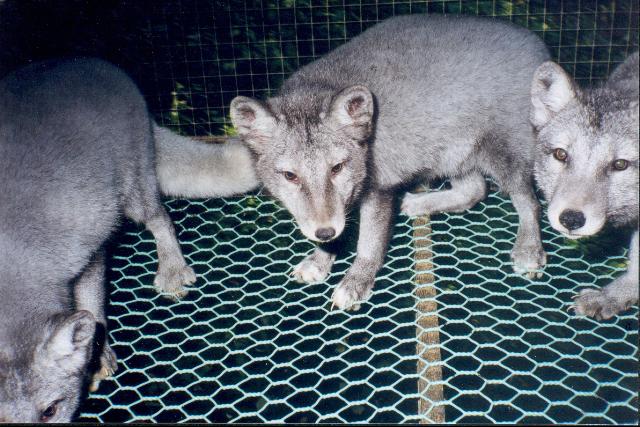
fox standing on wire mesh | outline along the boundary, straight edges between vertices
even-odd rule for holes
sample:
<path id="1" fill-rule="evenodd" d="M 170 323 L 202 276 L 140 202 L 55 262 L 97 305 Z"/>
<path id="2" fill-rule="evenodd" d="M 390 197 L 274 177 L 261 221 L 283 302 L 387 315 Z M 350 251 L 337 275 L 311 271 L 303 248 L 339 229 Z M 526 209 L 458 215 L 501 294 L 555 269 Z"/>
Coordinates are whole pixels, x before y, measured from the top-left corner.
<path id="1" fill-rule="evenodd" d="M 35 64 L 9 75 L 0 82 L 0 422 L 70 421 L 78 405 L 92 351 L 97 323 L 106 328 L 104 278 L 105 266 L 104 243 L 117 228 L 123 215 L 146 226 L 156 238 L 159 263 L 154 283 L 158 291 L 173 298 L 187 294 L 186 286 L 195 282 L 196 276 L 183 257 L 170 219 L 160 201 L 160 191 L 170 195 L 197 197 L 223 196 L 248 191 L 257 186 L 251 155 L 240 142 L 212 146 L 180 137 L 152 123 L 142 96 L 133 82 L 114 66 L 98 60 L 79 59 Z M 101 367 L 94 380 L 107 376 L 117 368 L 115 355 L 106 341 L 98 343 Z"/>
<path id="2" fill-rule="evenodd" d="M 535 177 L 548 202 L 548 218 L 553 228 L 569 238 L 576 239 L 598 233 L 606 223 L 632 228 L 629 270 L 603 289 L 585 289 L 578 294 L 572 306 L 577 313 L 601 319 L 607 319 L 626 309 L 638 301 L 639 288 L 638 259 L 638 230 L 639 82 L 639 56 L 636 52 L 614 71 L 604 85 L 587 90 L 581 90 L 569 75 L 553 62 L 545 62 L 535 73 L 531 90 L 532 102 L 531 121 L 536 130 L 537 144 L 535 168 Z"/>
<path id="3" fill-rule="evenodd" d="M 529 88 L 535 69 L 549 58 L 545 44 L 532 32 L 501 21 L 474 17 L 414 16 L 395 17 L 377 25 L 287 78 L 278 95 L 263 102 L 245 97 L 234 98 L 230 112 L 235 127 L 257 155 L 256 171 L 266 188 L 284 203 L 297 221 L 305 236 L 321 245 L 293 270 L 294 277 L 301 282 L 323 281 L 329 273 L 336 255 L 324 244 L 340 237 L 351 209 L 360 207 L 360 232 L 355 261 L 333 293 L 333 305 L 345 310 L 370 297 L 376 275 L 386 254 L 391 225 L 394 194 L 411 183 L 443 177 L 451 178 L 452 190 L 405 195 L 401 210 L 408 215 L 466 211 L 486 196 L 485 174 L 494 178 L 511 199 L 521 221 L 511 256 L 516 273 L 530 273 L 544 266 L 546 259 L 539 234 L 539 204 L 534 194 L 532 180 L 534 137 L 528 120 L 530 100 Z"/>

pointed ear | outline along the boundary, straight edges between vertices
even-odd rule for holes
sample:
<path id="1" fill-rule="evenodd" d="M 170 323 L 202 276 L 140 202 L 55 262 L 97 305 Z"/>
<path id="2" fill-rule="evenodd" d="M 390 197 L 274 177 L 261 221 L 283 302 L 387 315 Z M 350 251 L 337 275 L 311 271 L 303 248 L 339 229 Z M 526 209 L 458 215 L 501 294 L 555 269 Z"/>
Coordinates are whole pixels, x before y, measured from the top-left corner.
<path id="1" fill-rule="evenodd" d="M 576 88 L 571 77 L 557 64 L 551 61 L 547 61 L 539 66 L 534 74 L 531 90 L 531 95 L 532 107 L 530 115 L 530 120 L 534 127 L 540 128 L 547 124 L 552 117 L 564 108 L 573 100 L 577 98 Z"/>
<path id="2" fill-rule="evenodd" d="M 61 369 L 68 372 L 76 372 L 84 369 L 91 355 L 93 341 L 96 325 L 96 321 L 93 315 L 88 311 L 84 310 L 80 310 L 62 319 L 57 321 L 46 345 L 47 357 Z"/>
<path id="3" fill-rule="evenodd" d="M 359 140 L 364 140 L 370 136 L 373 126 L 374 105 L 373 96 L 366 86 L 356 85 L 347 88 L 338 93 L 332 101 L 330 108 L 330 117 L 336 122 L 338 126 L 353 138 Z"/>
<path id="4" fill-rule="evenodd" d="M 271 113 L 260 101 L 247 97 L 239 96 L 232 100 L 230 107 L 230 114 L 232 122 L 241 137 L 255 149 L 259 149 L 272 138 L 275 126 L 275 119 Z"/>
<path id="5" fill-rule="evenodd" d="M 620 64 L 614 69 L 610 75 L 607 80 L 608 83 L 613 81 L 622 80 L 634 80 L 637 84 L 638 74 L 638 69 L 640 61 L 639 54 L 638 50 L 626 58 L 624 62 Z"/>

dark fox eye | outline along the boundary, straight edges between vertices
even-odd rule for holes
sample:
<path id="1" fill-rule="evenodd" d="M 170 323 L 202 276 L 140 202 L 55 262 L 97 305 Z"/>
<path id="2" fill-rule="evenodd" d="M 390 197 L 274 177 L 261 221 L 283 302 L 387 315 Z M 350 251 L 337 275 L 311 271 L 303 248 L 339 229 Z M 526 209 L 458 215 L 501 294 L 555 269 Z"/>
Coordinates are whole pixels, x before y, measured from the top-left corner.
<path id="1" fill-rule="evenodd" d="M 345 162 L 342 162 L 337 164 L 332 167 L 331 172 L 333 175 L 337 175 L 343 169 L 344 163 Z"/>
<path id="2" fill-rule="evenodd" d="M 556 160 L 563 162 L 565 162 L 568 156 L 567 152 L 563 149 L 561 148 L 557 148 L 553 151 L 553 155 Z"/>
<path id="3" fill-rule="evenodd" d="M 621 171 L 627 169 L 628 165 L 628 161 L 623 159 L 618 159 L 613 162 L 613 168 L 618 171 Z"/>
<path id="4" fill-rule="evenodd" d="M 283 174 L 286 180 L 290 181 L 291 182 L 298 182 L 298 176 L 292 172 L 288 171 L 284 171 Z"/>
<path id="5" fill-rule="evenodd" d="M 60 401 L 56 401 L 52 403 L 46 408 L 46 409 L 41 412 L 40 417 L 40 421 L 42 422 L 46 422 L 52 418 L 56 415 L 59 402 Z"/>

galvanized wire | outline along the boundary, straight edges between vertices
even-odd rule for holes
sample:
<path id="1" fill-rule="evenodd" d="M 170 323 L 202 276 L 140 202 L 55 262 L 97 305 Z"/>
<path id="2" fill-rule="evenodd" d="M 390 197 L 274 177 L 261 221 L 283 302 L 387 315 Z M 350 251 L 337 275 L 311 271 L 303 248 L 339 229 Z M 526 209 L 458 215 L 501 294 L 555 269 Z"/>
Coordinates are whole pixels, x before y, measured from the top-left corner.
<path id="1" fill-rule="evenodd" d="M 110 335 L 121 366 L 114 379 L 104 381 L 83 407 L 83 419 L 106 421 L 216 421 L 383 422 L 420 421 L 443 413 L 445 422 L 637 422 L 638 375 L 637 344 L 638 333 L 637 308 L 605 323 L 578 317 L 565 311 L 575 291 L 585 285 L 602 286 L 624 269 L 624 248 L 618 243 L 604 253 L 586 255 L 554 234 L 545 223 L 545 243 L 550 263 L 541 279 L 528 279 L 512 273 L 509 256 L 518 221 L 511 204 L 493 192 L 488 199 L 464 215 L 439 215 L 432 218 L 430 231 L 414 239 L 415 227 L 405 217 L 398 221 L 385 266 L 378 276 L 373 296 L 355 315 L 330 310 L 330 294 L 353 258 L 353 250 L 339 260 L 326 283 L 300 285 L 287 274 L 312 248 L 296 228 L 288 214 L 267 197 L 190 202 L 178 200 L 168 202 L 185 255 L 198 274 L 198 283 L 184 300 L 175 304 L 157 295 L 152 285 L 157 260 L 151 234 L 130 224 L 113 251 L 111 275 Z M 434 280 L 432 296 L 417 298 L 415 239 L 428 239 Z M 441 379 L 418 386 L 434 369 L 441 372 Z M 423 334 L 435 334 L 437 341 L 425 342 Z M 428 388 L 440 386 L 444 393 L 434 395 Z M 442 358 L 436 360 L 428 353 L 435 348 Z M 425 303 L 435 311 L 425 313 Z M 433 322 L 417 322 L 426 316 Z"/>

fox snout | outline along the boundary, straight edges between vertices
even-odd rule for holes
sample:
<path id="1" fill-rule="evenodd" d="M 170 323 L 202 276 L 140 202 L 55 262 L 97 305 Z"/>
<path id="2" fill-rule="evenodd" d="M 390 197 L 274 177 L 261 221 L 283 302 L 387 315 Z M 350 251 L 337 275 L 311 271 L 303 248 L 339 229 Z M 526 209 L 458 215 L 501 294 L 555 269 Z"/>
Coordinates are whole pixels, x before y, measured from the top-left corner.
<path id="1" fill-rule="evenodd" d="M 327 224 L 324 223 L 320 224 L 310 221 L 305 224 L 300 223 L 301 232 L 309 239 L 318 242 L 329 242 L 340 236 L 344 228 L 344 221 L 335 220 Z"/>
<path id="2" fill-rule="evenodd" d="M 551 194 L 547 194 L 549 202 L 548 209 L 548 218 L 552 227 L 569 238 L 576 239 L 596 234 L 603 228 L 607 220 L 608 202 L 606 185 L 583 174 L 579 175 L 574 172 L 574 176 L 563 175 L 557 181 L 555 190 Z"/>
<path id="3" fill-rule="evenodd" d="M 332 218 L 324 220 L 316 220 L 309 218 L 305 218 L 302 216 L 294 215 L 302 232 L 305 236 L 308 239 L 316 242 L 325 243 L 333 240 L 340 236 L 344 229 L 346 221 L 346 218 L 334 215 Z"/>
<path id="4" fill-rule="evenodd" d="M 567 209 L 560 214 L 559 219 L 560 224 L 566 228 L 571 231 L 576 230 L 584 226 L 586 220 L 584 215 L 582 211 Z"/>
<path id="5" fill-rule="evenodd" d="M 575 239 L 595 234 L 601 230 L 606 221 L 606 214 L 596 206 L 582 206 L 581 208 L 573 206 L 555 206 L 552 204 L 549 209 L 548 216 L 550 222 L 553 228 L 570 238 Z"/>
<path id="6" fill-rule="evenodd" d="M 332 239 L 336 236 L 336 231 L 334 228 L 330 227 L 327 227 L 323 228 L 318 228 L 315 233 L 315 235 L 319 240 L 324 241 L 328 241 Z"/>
<path id="7" fill-rule="evenodd" d="M 345 227 L 346 221 L 345 206 L 341 200 L 335 192 L 331 192 L 323 197 L 305 197 L 298 206 L 297 210 L 289 209 L 296 219 L 302 232 L 308 239 L 316 242 L 325 243 L 333 240 L 340 236 Z"/>

